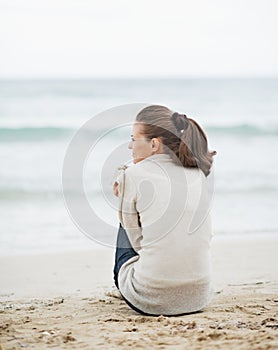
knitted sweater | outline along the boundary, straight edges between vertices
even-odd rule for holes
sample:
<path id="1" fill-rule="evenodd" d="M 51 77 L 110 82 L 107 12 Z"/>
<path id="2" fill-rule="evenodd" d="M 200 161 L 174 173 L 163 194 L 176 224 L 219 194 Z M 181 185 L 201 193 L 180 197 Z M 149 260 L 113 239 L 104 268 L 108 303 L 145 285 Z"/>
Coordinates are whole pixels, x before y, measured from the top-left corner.
<path id="1" fill-rule="evenodd" d="M 123 264 L 119 272 L 119 290 L 125 298 L 136 307 L 144 312 L 154 314 L 174 315 L 198 311 L 208 304 L 212 295 L 212 288 L 210 278 L 210 241 L 212 236 L 211 229 L 207 188 L 207 180 L 202 171 L 196 168 L 186 168 L 176 164 L 168 154 L 155 154 L 130 167 L 121 169 L 117 180 L 119 184 L 119 218 L 122 225 L 125 229 L 132 245 L 138 254 Z"/>

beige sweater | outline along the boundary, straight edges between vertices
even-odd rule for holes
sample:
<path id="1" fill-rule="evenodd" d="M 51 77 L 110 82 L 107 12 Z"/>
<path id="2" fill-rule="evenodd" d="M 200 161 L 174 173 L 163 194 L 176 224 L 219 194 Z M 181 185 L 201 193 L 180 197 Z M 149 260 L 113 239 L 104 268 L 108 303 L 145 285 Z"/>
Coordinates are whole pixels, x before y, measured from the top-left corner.
<path id="1" fill-rule="evenodd" d="M 207 190 L 207 179 L 198 168 L 185 168 L 176 164 L 168 154 L 156 154 L 130 167 L 121 169 L 118 178 L 120 198 L 119 217 L 122 225 L 126 230 L 132 245 L 139 255 L 128 260 L 121 268 L 119 274 L 119 289 L 123 296 L 136 307 L 146 313 L 170 315 L 193 312 L 201 309 L 209 303 L 212 295 L 212 289 L 210 279 L 210 252 L 211 228 Z"/>

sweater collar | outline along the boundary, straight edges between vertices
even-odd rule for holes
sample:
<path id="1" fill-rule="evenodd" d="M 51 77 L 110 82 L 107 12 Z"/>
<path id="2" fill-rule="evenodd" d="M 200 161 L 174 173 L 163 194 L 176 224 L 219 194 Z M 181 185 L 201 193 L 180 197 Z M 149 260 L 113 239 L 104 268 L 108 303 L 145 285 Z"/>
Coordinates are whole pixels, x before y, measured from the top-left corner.
<path id="1" fill-rule="evenodd" d="M 155 154 L 148 157 L 138 163 L 138 164 L 148 161 L 169 161 L 169 160 L 173 161 L 172 157 L 168 154 L 162 153 L 160 154 Z"/>

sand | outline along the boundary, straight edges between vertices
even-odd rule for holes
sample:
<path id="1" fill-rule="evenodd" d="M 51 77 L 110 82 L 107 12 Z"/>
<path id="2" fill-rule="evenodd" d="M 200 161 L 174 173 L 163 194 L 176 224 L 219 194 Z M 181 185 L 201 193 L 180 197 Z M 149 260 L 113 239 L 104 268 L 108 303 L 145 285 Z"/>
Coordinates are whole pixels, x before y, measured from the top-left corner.
<path id="1" fill-rule="evenodd" d="M 266 235 L 255 235 L 251 237 L 215 237 L 212 246 L 213 276 L 215 291 L 211 304 L 198 313 L 175 317 L 152 317 L 139 315 L 128 307 L 116 292 L 112 281 L 113 249 L 104 249 L 69 253 L 33 256 L 0 257 L 1 288 L 0 297 L 0 344 L 2 349 L 125 349 L 129 348 L 158 349 L 278 349 L 278 292 L 277 249 L 278 237 Z"/>

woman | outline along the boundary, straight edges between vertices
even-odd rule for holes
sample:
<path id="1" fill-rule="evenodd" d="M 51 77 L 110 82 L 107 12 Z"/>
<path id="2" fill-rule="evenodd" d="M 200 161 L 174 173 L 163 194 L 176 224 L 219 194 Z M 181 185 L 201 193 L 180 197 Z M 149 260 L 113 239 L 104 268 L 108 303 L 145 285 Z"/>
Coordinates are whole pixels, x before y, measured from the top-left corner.
<path id="1" fill-rule="evenodd" d="M 206 178 L 209 174 L 215 152 L 209 152 L 206 137 L 200 126 L 193 120 L 162 106 L 153 105 L 145 108 L 137 115 L 133 128 L 132 140 L 129 144 L 135 166 L 121 168 L 118 178 L 114 185 L 114 194 L 119 196 L 120 204 L 119 212 L 120 226 L 118 233 L 114 272 L 115 284 L 129 306 L 140 313 L 151 315 L 176 315 L 199 311 L 210 302 L 212 291 L 210 272 L 210 258 L 209 251 L 211 236 L 211 226 L 209 212 L 209 202 Z"/>

